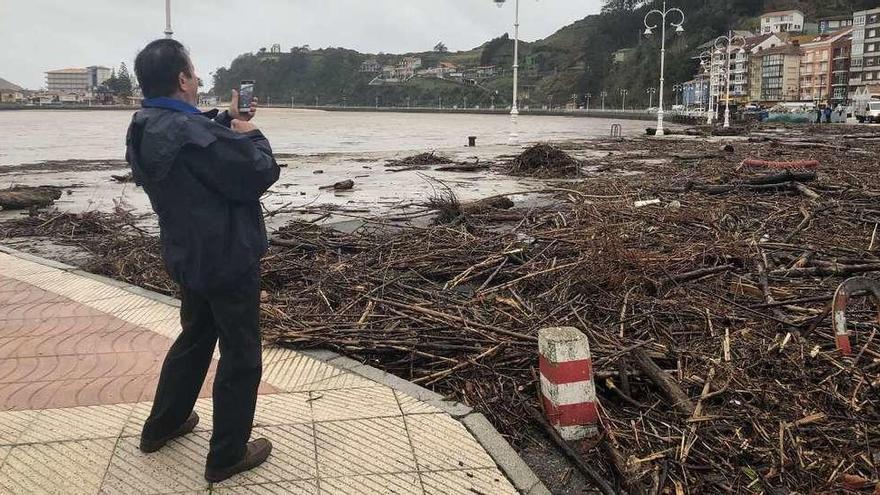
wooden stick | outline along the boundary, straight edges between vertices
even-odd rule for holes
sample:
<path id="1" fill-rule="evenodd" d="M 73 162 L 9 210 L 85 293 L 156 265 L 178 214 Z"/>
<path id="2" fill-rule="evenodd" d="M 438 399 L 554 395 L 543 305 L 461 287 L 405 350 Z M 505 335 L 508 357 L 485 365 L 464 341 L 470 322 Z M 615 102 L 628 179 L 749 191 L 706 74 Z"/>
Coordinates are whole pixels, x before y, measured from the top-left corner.
<path id="1" fill-rule="evenodd" d="M 687 416 L 692 416 L 695 410 L 695 406 L 688 396 L 684 392 L 678 384 L 653 361 L 643 349 L 637 348 L 632 351 L 631 355 L 634 359 L 635 364 L 641 369 L 644 374 L 654 382 L 672 403 L 673 407 L 681 413 Z"/>

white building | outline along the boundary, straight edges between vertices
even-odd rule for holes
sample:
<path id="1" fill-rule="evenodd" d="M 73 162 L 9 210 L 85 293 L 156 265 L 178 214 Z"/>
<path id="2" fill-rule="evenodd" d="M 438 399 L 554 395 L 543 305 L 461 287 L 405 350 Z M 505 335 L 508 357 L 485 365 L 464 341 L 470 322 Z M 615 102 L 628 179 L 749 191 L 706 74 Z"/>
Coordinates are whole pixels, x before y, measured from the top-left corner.
<path id="1" fill-rule="evenodd" d="M 46 72 L 47 91 L 53 92 L 85 94 L 95 87 L 99 86 L 111 77 L 111 69 L 100 66 L 92 66 L 85 68 L 73 68 L 54 70 Z"/>
<path id="2" fill-rule="evenodd" d="M 804 30 L 805 20 L 804 14 L 798 10 L 787 10 L 784 11 L 771 12 L 763 14 L 760 19 L 761 25 L 761 34 L 777 33 L 784 32 L 800 32 Z"/>

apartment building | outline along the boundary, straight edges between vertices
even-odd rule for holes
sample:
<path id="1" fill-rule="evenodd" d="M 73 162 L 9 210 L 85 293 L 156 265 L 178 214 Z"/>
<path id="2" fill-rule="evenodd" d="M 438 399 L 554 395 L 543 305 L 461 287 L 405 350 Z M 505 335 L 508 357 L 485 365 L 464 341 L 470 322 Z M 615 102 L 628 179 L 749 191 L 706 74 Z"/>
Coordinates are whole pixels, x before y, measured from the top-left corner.
<path id="1" fill-rule="evenodd" d="M 110 78 L 112 72 L 110 68 L 99 66 L 92 66 L 85 68 L 73 68 L 54 70 L 46 72 L 46 81 L 48 91 L 52 92 L 84 94 L 99 86 L 108 79 Z"/>
<path id="2" fill-rule="evenodd" d="M 853 94 L 866 86 L 880 84 L 880 8 L 870 9 L 853 13 L 853 25 L 849 85 L 849 92 Z"/>
<path id="3" fill-rule="evenodd" d="M 760 101 L 767 103 L 773 103 L 797 100 L 799 87 L 800 62 L 804 50 L 796 43 L 789 45 L 759 51 L 761 72 L 760 83 Z"/>
<path id="4" fill-rule="evenodd" d="M 762 15 L 760 19 L 761 30 L 761 34 L 779 33 L 788 32 L 799 32 L 804 30 L 805 22 L 805 16 L 800 10 L 787 10 L 785 11 L 770 12 Z"/>
<path id="5" fill-rule="evenodd" d="M 835 33 L 820 35 L 813 40 L 802 45 L 803 55 L 800 61 L 799 100 L 807 101 L 843 103 L 847 97 L 847 84 L 849 77 L 849 59 L 851 50 L 852 28 L 846 28 Z"/>
<path id="6" fill-rule="evenodd" d="M 841 15 L 830 17 L 822 18 L 818 20 L 818 24 L 819 34 L 827 34 L 842 30 L 853 25 L 853 15 Z"/>

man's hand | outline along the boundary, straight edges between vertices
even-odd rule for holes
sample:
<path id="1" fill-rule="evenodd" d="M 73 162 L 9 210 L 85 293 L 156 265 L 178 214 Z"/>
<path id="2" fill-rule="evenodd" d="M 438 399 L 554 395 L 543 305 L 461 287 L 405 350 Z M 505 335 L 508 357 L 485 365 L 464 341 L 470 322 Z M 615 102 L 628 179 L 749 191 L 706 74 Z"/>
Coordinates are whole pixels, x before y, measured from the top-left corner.
<path id="1" fill-rule="evenodd" d="M 257 126 L 245 120 L 233 119 L 231 122 L 231 129 L 235 132 L 241 134 L 245 134 L 252 131 L 258 130 Z"/>
<path id="2" fill-rule="evenodd" d="M 231 118 L 234 119 L 247 122 L 254 118 L 258 105 L 258 99 L 254 97 L 250 105 L 248 113 L 242 113 L 239 109 L 239 94 L 237 90 L 233 90 L 230 105 L 228 112 Z"/>

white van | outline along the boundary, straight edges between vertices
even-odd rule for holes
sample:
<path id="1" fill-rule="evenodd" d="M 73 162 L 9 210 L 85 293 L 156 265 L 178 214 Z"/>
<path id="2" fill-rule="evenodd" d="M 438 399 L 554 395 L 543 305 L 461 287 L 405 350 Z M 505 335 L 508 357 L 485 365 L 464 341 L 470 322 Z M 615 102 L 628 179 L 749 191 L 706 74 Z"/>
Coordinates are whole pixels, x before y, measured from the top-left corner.
<path id="1" fill-rule="evenodd" d="M 859 123 L 880 123 L 880 98 L 876 99 L 866 100 L 854 102 L 854 115 Z"/>

